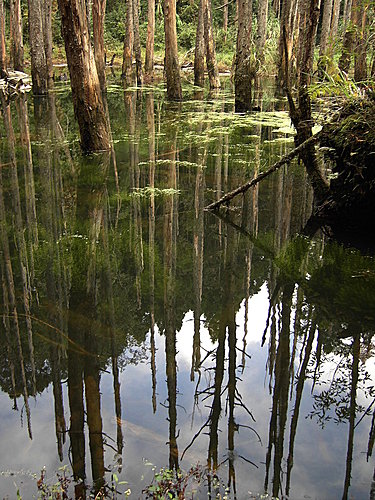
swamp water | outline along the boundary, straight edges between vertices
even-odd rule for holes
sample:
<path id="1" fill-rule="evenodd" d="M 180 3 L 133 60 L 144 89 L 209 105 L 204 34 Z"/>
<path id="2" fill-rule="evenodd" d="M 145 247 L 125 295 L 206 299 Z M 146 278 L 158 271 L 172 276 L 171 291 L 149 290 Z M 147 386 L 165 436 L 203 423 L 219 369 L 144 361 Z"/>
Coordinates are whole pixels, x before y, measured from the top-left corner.
<path id="1" fill-rule="evenodd" d="M 70 497 L 95 494 L 106 482 L 108 497 L 112 497 L 111 485 L 132 498 L 142 498 L 160 468 L 200 469 L 200 485 L 190 479 L 186 490 L 188 498 L 260 498 L 262 494 L 298 499 L 369 498 L 374 466 L 371 454 L 375 436 L 373 343 L 375 300 L 375 264 L 373 258 L 329 240 L 322 232 L 311 239 L 298 236 L 312 210 L 312 195 L 302 166 L 294 164 L 280 170 L 233 203 L 223 219 L 204 211 L 204 206 L 266 169 L 293 147 L 287 115 L 270 90 L 263 97 L 263 112 L 241 117 L 233 114 L 233 99 L 227 94 L 206 102 L 189 100 L 179 105 L 167 103 L 162 89 L 124 92 L 114 84 L 108 91 L 108 106 L 115 149 L 108 155 L 81 156 L 68 87 L 61 85 L 49 99 L 20 98 L 9 105 L 2 99 L 0 193 L 1 252 L 0 491 L 1 498 L 38 498 L 37 481 L 46 466 L 45 477 L 38 485 L 53 490 L 58 475 L 66 475 Z"/>

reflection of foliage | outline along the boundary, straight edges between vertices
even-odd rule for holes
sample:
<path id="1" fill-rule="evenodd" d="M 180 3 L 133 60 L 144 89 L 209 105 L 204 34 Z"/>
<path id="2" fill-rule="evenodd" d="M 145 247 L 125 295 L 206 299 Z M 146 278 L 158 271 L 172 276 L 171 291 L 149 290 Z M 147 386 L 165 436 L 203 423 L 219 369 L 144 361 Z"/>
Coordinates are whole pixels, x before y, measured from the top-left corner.
<path id="1" fill-rule="evenodd" d="M 331 381 L 319 380 L 318 385 L 327 385 L 328 387 L 317 394 L 313 394 L 314 401 L 312 410 L 308 416 L 311 419 L 316 419 L 318 424 L 323 427 L 331 420 L 338 424 L 348 421 L 350 409 L 350 393 L 352 389 L 352 383 L 350 374 L 352 367 L 352 360 L 349 354 L 349 350 L 348 346 L 344 346 L 344 350 L 343 357 L 338 361 L 335 357 L 337 365 Z M 363 364 L 360 369 L 357 389 L 362 390 L 365 396 L 374 398 L 375 394 L 375 390 L 373 386 L 367 384 L 372 381 L 370 375 L 366 370 Z M 356 403 L 356 413 L 363 413 L 366 409 L 361 405 Z M 328 356 L 327 358 L 321 361 L 323 365 L 331 360 Z"/>

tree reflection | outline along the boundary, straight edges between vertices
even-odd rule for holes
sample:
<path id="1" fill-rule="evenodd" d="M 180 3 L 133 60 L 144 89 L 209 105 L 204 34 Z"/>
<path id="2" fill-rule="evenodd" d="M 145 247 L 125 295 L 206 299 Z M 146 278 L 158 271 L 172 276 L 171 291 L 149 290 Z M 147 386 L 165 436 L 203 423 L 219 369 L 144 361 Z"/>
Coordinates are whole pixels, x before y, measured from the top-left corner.
<path id="1" fill-rule="evenodd" d="M 160 365 L 165 360 L 166 388 L 167 442 L 170 468 L 176 470 L 190 458 L 188 452 L 205 449 L 210 495 L 216 495 L 217 477 L 226 483 L 233 497 L 241 497 L 244 470 L 268 494 L 294 496 L 299 460 L 298 440 L 308 394 L 312 390 L 310 419 L 326 426 L 330 419 L 349 423 L 343 497 L 350 496 L 356 429 L 361 421 L 372 416 L 367 454 L 370 458 L 375 439 L 374 406 L 362 407 L 363 396 L 375 397 L 363 363 L 371 356 L 374 316 L 374 259 L 347 250 L 321 236 L 311 239 L 296 236 L 308 218 L 312 200 L 303 174 L 290 167 L 246 194 L 238 206 L 218 218 L 204 212 L 205 199 L 218 197 L 240 180 L 261 171 L 267 155 L 279 154 L 279 142 L 266 146 L 260 141 L 272 132 L 256 124 L 249 132 L 256 136 L 238 163 L 232 142 L 235 134 L 221 117 L 216 121 L 217 129 L 208 121 L 180 120 L 180 109 L 156 102 L 154 94 L 139 95 L 128 90 L 123 95 L 124 118 L 115 124 L 127 138 L 108 154 L 79 158 L 70 147 L 60 123 L 64 116 L 54 95 L 35 103 L 35 116 L 29 120 L 26 98 L 18 100 L 14 109 L 2 99 L 2 163 L 9 166 L 0 169 L 0 227 L 3 337 L 4 341 L 1 383 L 16 408 L 21 395 L 29 434 L 31 430 L 30 395 L 36 396 L 51 384 L 58 458 L 64 463 L 70 456 L 78 499 L 92 483 L 97 494 L 105 485 L 106 467 L 128 474 L 130 459 L 122 463 L 124 436 L 123 408 L 130 412 L 123 390 L 135 390 L 121 374 L 126 365 L 149 361 L 150 413 L 154 419 L 164 416 L 157 408 L 157 390 L 164 391 Z M 266 391 L 252 385 L 255 368 L 253 335 L 257 318 L 252 308 L 254 297 L 268 295 L 268 312 L 261 341 L 267 364 Z M 104 432 L 107 414 L 103 409 L 103 374 L 109 367 L 113 394 L 113 444 Z M 182 385 L 188 382 L 194 411 L 191 430 L 179 437 L 179 427 L 186 429 L 184 417 L 177 410 Z M 188 370 L 179 360 L 178 334 L 190 311 L 192 322 L 181 345 L 190 344 Z M 261 392 L 267 413 L 257 406 L 256 392 Z M 114 449 L 114 459 L 104 460 L 107 447 Z M 326 374 L 330 365 L 335 366 L 332 378 Z M 86 455 L 90 457 L 90 470 L 86 468 Z M 181 442 L 187 447 L 180 457 Z M 252 444 L 244 448 L 250 435 Z M 67 378 L 67 403 L 64 384 Z"/>

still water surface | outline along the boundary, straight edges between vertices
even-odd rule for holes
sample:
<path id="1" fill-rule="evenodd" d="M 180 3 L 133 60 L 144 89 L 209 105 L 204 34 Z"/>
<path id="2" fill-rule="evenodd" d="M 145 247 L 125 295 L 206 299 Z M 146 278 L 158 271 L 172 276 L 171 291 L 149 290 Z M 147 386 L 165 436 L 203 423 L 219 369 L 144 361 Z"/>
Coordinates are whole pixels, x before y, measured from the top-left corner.
<path id="1" fill-rule="evenodd" d="M 69 487 L 72 497 L 96 491 L 115 474 L 122 483 L 117 489 L 139 499 L 160 467 L 185 469 L 198 464 L 206 471 L 194 498 L 219 498 L 228 486 L 230 498 L 253 498 L 264 494 L 294 498 L 369 498 L 372 488 L 375 403 L 373 345 L 375 298 L 375 266 L 373 258 L 328 239 L 322 231 L 311 238 L 299 236 L 311 213 L 313 197 L 301 165 L 293 164 L 273 175 L 231 205 L 223 218 L 204 211 L 206 205 L 265 169 L 293 147 L 287 115 L 270 88 L 261 97 L 263 111 L 246 117 L 235 115 L 230 93 L 202 102 L 191 99 L 179 105 L 167 103 L 162 88 L 124 92 L 114 84 L 109 86 L 108 107 L 115 149 L 110 154 L 81 157 L 69 90 L 63 85 L 48 99 L 21 98 L 8 104 L 2 98 L 0 193 L 1 252 L 0 491 L 1 497 L 38 497 L 36 479 L 45 465 L 47 484 L 56 483 L 56 471 L 65 464 L 77 482 Z"/>

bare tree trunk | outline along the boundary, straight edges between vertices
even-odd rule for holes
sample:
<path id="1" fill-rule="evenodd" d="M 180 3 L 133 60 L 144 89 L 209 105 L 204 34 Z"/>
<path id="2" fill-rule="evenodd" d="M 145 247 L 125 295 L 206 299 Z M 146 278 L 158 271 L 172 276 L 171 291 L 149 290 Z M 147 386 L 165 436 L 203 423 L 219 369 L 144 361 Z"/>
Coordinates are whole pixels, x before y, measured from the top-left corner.
<path id="1" fill-rule="evenodd" d="M 122 73 L 122 77 L 126 86 L 130 85 L 132 80 L 132 58 L 134 42 L 133 33 L 133 0 L 127 0 L 126 5 L 127 5 L 126 18 L 126 26 L 124 42 L 123 54 Z"/>
<path id="2" fill-rule="evenodd" d="M 48 84 L 49 89 L 53 87 L 53 72 L 52 51 L 53 47 L 52 32 L 52 0 L 42 0 L 42 9 L 43 17 L 42 21 L 44 37 L 44 46 L 46 61 Z"/>
<path id="3" fill-rule="evenodd" d="M 146 82 L 153 82 L 154 57 L 154 44 L 155 22 L 155 0 L 148 0 L 148 14 L 147 37 L 146 44 L 145 67 L 145 78 L 144 76 Z"/>
<path id="4" fill-rule="evenodd" d="M 253 75 L 250 61 L 251 53 L 251 39 L 252 17 L 252 0 L 238 0 L 238 26 L 235 65 L 234 86 L 235 84 L 235 112 L 246 112 L 251 110 L 252 100 L 252 88 L 251 90 Z"/>
<path id="5" fill-rule="evenodd" d="M 339 21 L 340 13 L 340 8 L 341 0 L 333 0 L 333 5 L 331 21 L 329 41 L 328 52 L 328 57 L 332 58 L 333 55 L 337 37 Z"/>
<path id="6" fill-rule="evenodd" d="M 228 27 L 229 9 L 228 2 L 226 2 L 223 8 L 223 23 L 224 39 L 224 43 L 226 42 L 227 38 Z"/>
<path id="7" fill-rule="evenodd" d="M 194 70 L 194 85 L 201 87 L 204 87 L 204 54 L 205 50 L 204 35 L 204 10 L 205 0 L 200 0 L 199 5 L 197 24 L 196 37 L 195 47 Z"/>
<path id="8" fill-rule="evenodd" d="M 139 11 L 140 9 L 139 0 L 133 0 L 133 17 L 134 39 L 134 49 L 136 64 L 136 75 L 137 85 L 140 86 L 142 85 L 142 63 L 141 48 L 139 28 Z"/>
<path id="9" fill-rule="evenodd" d="M 332 8 L 333 0 L 325 0 L 324 3 L 322 23 L 321 30 L 320 47 L 319 54 L 319 65 L 320 73 L 323 74 L 326 72 L 327 66 L 327 55 L 326 55 L 330 30 L 332 15 Z"/>
<path id="10" fill-rule="evenodd" d="M 0 78 L 2 78 L 7 68 L 6 56 L 5 33 L 5 24 L 4 5 L 3 0 L 0 0 Z"/>
<path id="11" fill-rule="evenodd" d="M 212 13 L 211 0 L 204 0 L 204 34 L 206 53 L 206 61 L 209 80 L 210 91 L 214 91 L 220 88 L 220 82 L 219 75 L 216 58 L 216 54 L 214 36 L 213 32 Z"/>
<path id="12" fill-rule="evenodd" d="M 95 62 L 88 29 L 85 5 L 78 0 L 58 0 L 62 24 L 62 31 L 65 43 L 65 47 L 70 76 L 75 115 L 78 121 L 81 139 L 81 146 L 84 152 L 110 150 L 110 139 L 109 126 L 103 103 L 98 75 Z"/>
<path id="13" fill-rule="evenodd" d="M 259 0 L 258 6 L 257 21 L 257 28 L 256 49 L 257 55 L 260 65 L 264 65 L 264 52 L 266 40 L 267 28 L 268 6 L 268 0 Z"/>
<path id="14" fill-rule="evenodd" d="M 10 60 L 11 64 L 15 70 L 23 71 L 24 67 L 24 49 L 23 44 L 22 25 L 22 21 L 21 4 L 20 0 L 10 0 Z"/>
<path id="15" fill-rule="evenodd" d="M 163 4 L 164 16 L 165 42 L 165 66 L 167 85 L 167 97 L 171 100 L 182 100 L 182 93 L 178 55 L 177 41 L 176 20 L 176 7 L 175 0 L 164 0 Z"/>
<path id="16" fill-rule="evenodd" d="M 356 28 L 358 24 L 358 13 L 360 6 L 360 0 L 353 0 L 351 9 L 350 20 L 346 28 L 343 41 L 341 57 L 340 57 L 338 66 L 341 71 L 348 73 L 350 69 L 351 62 L 351 58 L 355 42 L 355 38 Z"/>
<path id="17" fill-rule="evenodd" d="M 45 95 L 48 91 L 48 77 L 47 64 L 45 52 L 43 28 L 43 16 L 41 0 L 28 0 L 28 15 L 29 37 L 31 61 L 32 87 L 34 95 Z"/>
<path id="18" fill-rule="evenodd" d="M 366 59 L 367 47 L 367 36 L 366 29 L 367 19 L 368 3 L 366 6 L 361 0 L 358 15 L 358 23 L 356 37 L 356 45 L 354 57 L 354 79 L 358 82 L 367 80 L 367 63 Z"/>
<path id="19" fill-rule="evenodd" d="M 97 70 L 101 89 L 104 93 L 106 84 L 105 73 L 105 65 L 104 42 L 104 28 L 106 5 L 106 0 L 93 0 L 92 9 L 93 37 L 93 41 L 95 60 Z"/>

